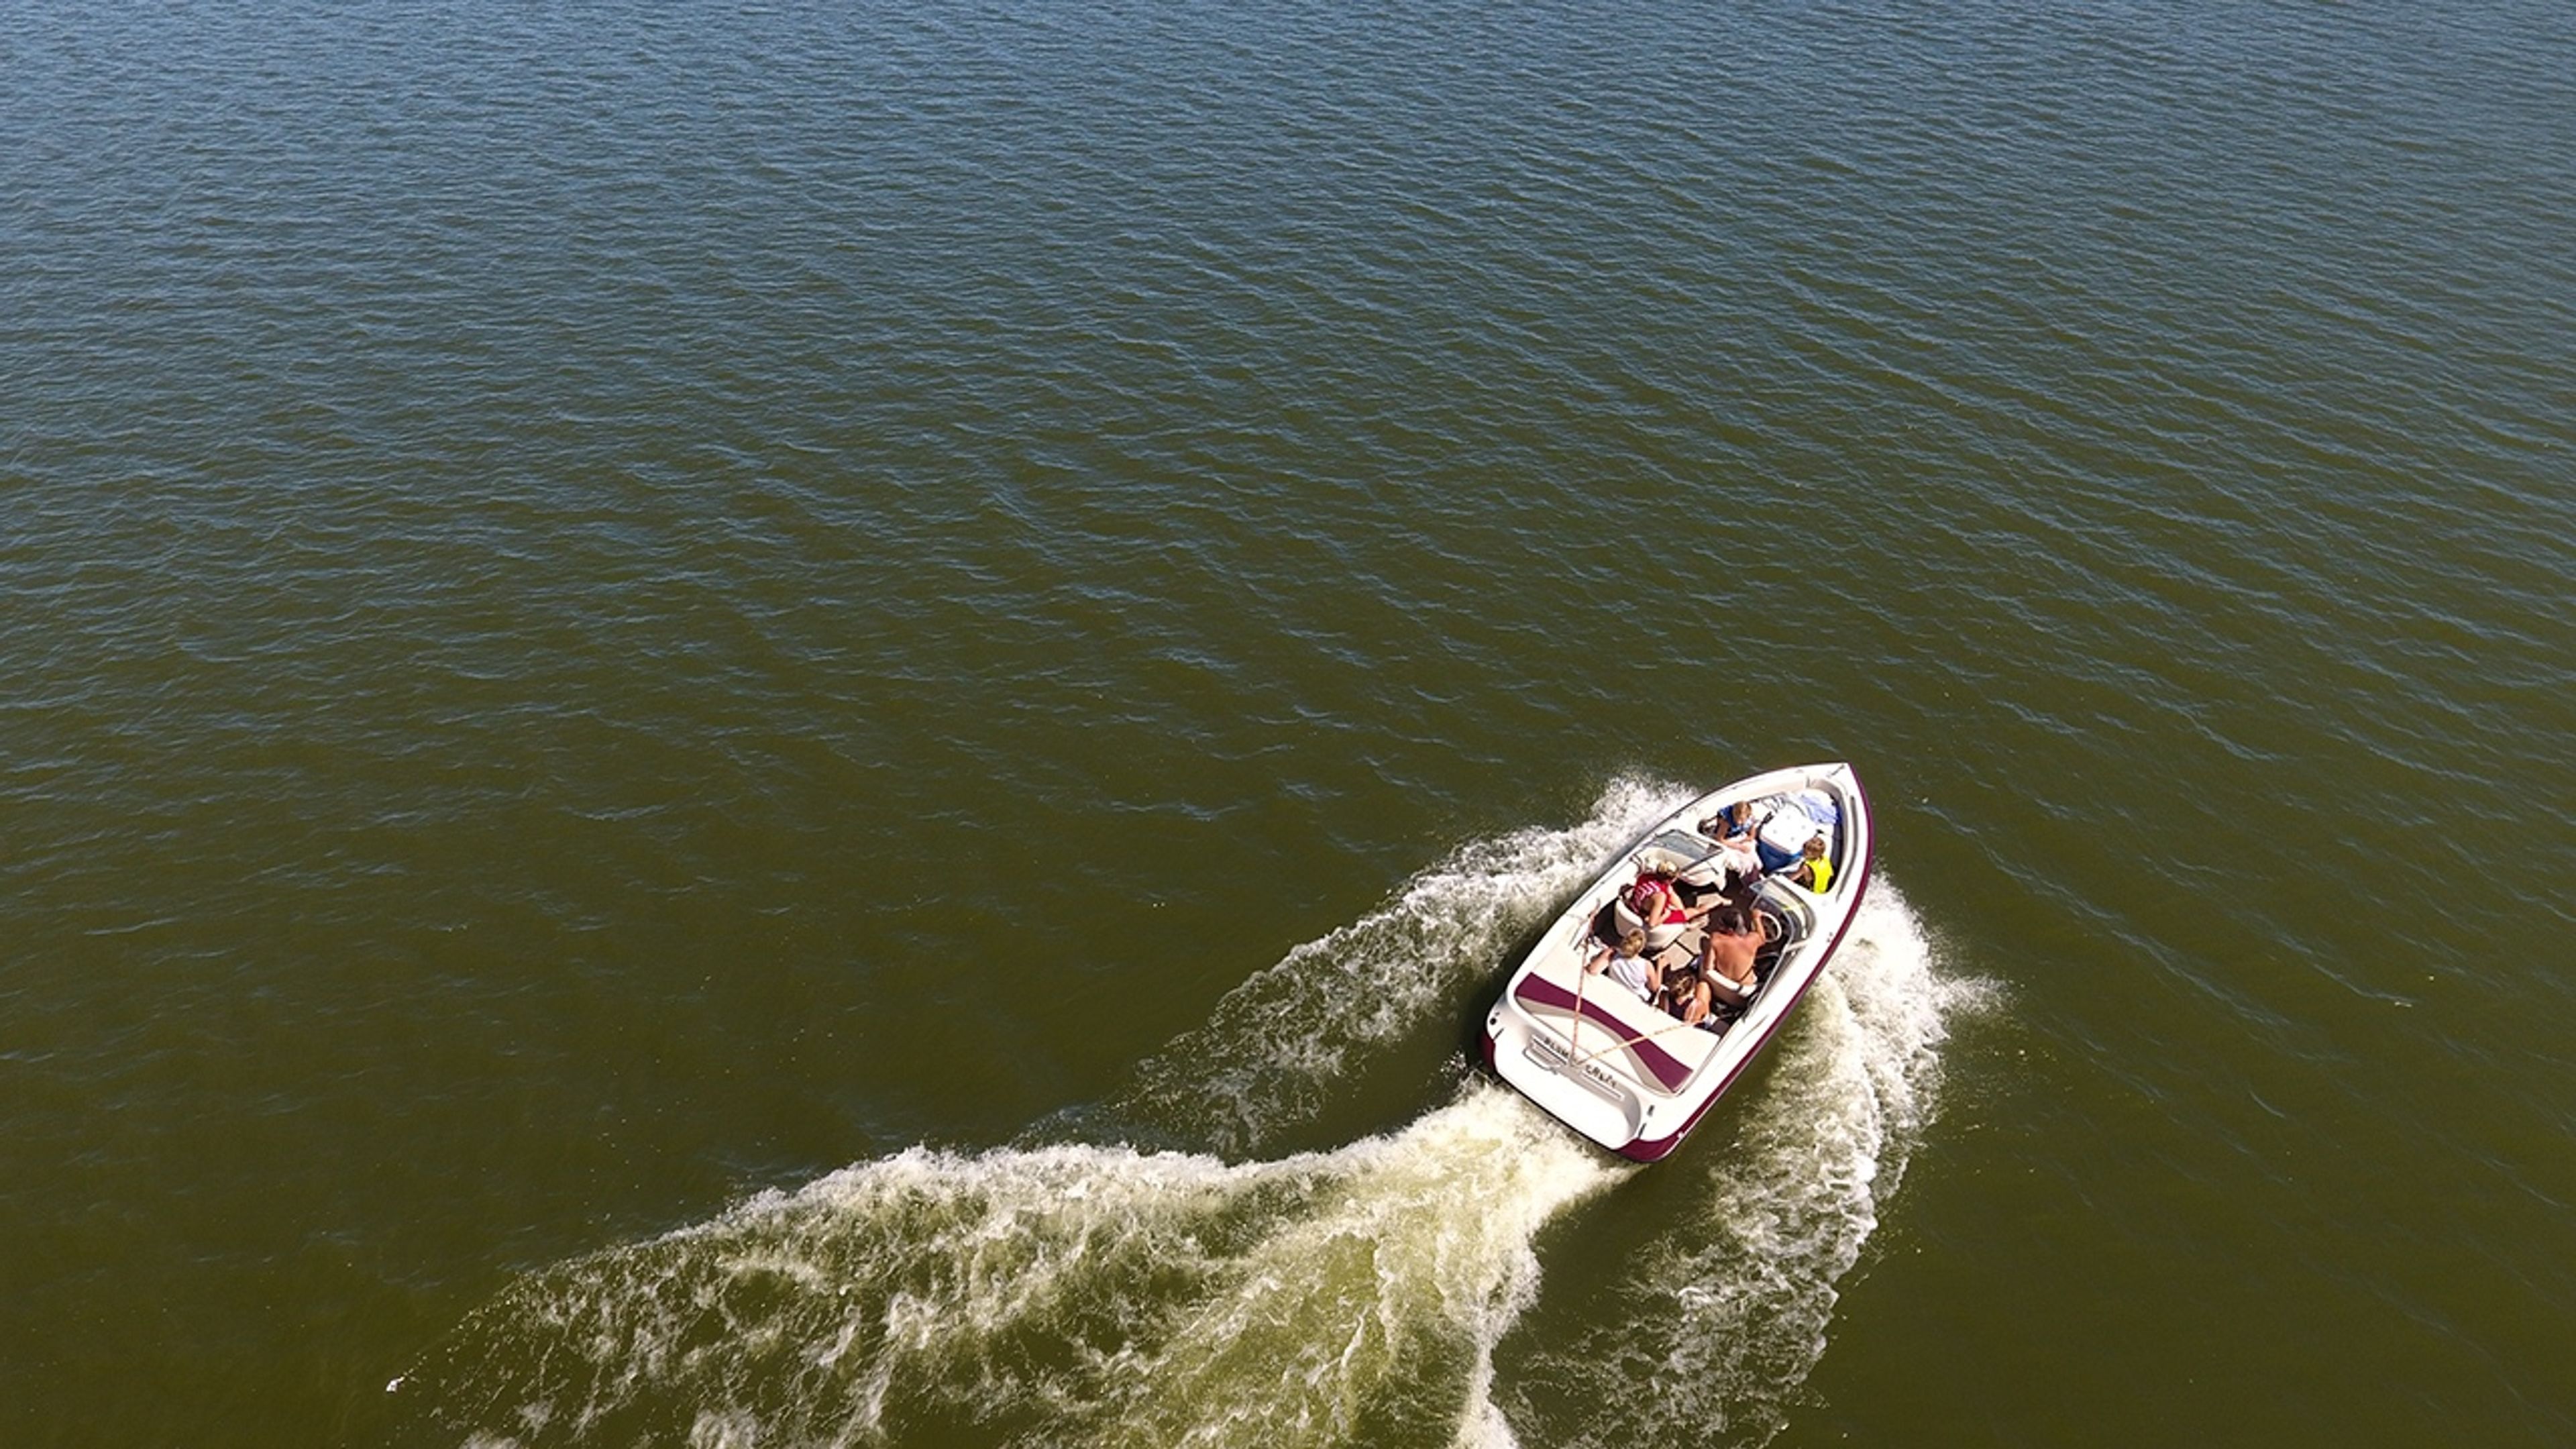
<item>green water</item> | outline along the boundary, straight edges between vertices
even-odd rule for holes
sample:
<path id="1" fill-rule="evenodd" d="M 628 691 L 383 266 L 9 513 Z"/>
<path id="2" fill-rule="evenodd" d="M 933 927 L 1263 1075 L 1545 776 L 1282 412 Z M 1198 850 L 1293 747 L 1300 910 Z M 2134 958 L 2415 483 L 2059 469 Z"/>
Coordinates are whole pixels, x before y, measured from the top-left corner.
<path id="1" fill-rule="evenodd" d="M 2575 996 L 2567 977 L 2576 792 L 2576 12 L 2540 3 L 2148 6 L 855 6 L 68 10 L 0 10 L 0 1442 L 34 1444 L 2562 1443 L 2576 1437 Z M 1853 948 L 1681 1157 L 1642 1172 L 1597 1155 L 1471 1068 L 1468 1035 L 1527 936 L 1646 821 L 1722 779 L 1820 758 L 1854 760 L 1879 807 L 1879 868 Z"/>

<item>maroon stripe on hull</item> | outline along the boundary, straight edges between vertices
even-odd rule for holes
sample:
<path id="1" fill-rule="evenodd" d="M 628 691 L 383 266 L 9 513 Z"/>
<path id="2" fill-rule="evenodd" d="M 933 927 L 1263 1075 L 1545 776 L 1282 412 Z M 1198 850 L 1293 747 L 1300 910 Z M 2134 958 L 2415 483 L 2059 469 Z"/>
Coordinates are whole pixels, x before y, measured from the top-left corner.
<path id="1" fill-rule="evenodd" d="M 1521 1000 L 1556 1009 L 1579 1012 L 1582 1019 L 1595 1022 L 1614 1034 L 1613 1040 L 1625 1039 L 1630 1030 L 1597 1002 L 1579 999 L 1576 994 L 1534 975 L 1523 978 L 1514 988 L 1514 995 Z M 1691 1068 L 1651 1041 L 1625 1042 L 1625 1048 L 1667 1091 L 1676 1089 L 1689 1077 Z"/>

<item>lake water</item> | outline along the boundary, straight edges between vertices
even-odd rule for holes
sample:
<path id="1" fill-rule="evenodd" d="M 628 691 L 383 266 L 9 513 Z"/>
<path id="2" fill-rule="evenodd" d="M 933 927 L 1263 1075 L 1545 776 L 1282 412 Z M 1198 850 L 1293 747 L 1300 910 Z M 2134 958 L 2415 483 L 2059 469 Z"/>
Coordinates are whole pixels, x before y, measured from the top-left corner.
<path id="1" fill-rule="evenodd" d="M 31 1445 L 2549 1444 L 2576 1440 L 2576 907 L 2576 8 L 2544 3 L 1207 4 L 56 6 L 0 5 L 0 1440 Z M 1879 866 L 1856 936 L 1766 1058 L 1675 1159 L 1641 1170 L 1596 1153 L 1471 1065 L 1471 1032 L 1529 934 L 1654 816 L 1726 778 L 1823 758 L 1855 761 L 1881 813 Z"/>

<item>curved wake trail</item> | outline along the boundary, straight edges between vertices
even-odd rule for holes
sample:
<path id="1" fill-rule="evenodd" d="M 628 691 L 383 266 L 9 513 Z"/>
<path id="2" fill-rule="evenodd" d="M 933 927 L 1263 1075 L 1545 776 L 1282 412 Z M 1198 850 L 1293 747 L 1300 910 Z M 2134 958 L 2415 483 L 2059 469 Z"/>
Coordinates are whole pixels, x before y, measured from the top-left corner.
<path id="1" fill-rule="evenodd" d="M 964 1156 L 918 1149 L 832 1174 L 793 1194 L 763 1194 L 709 1223 L 542 1272 L 486 1307 L 403 1384 L 425 1404 L 426 1426 L 466 1443 L 860 1444 L 952 1441 L 1124 1445 L 1319 1445 L 1447 1437 L 1463 1398 L 1482 1397 L 1494 1343 L 1536 1294 L 1535 1234 L 1565 1205 L 1614 1181 L 1617 1171 L 1508 1092 L 1481 1082 L 1402 1132 L 1326 1153 L 1231 1166 L 1206 1156 L 1075 1145 Z"/>
<path id="2" fill-rule="evenodd" d="M 1731 1094 L 1695 1140 L 1662 1169 L 1700 1174 L 1706 1190 L 1690 1195 L 1698 1209 L 1649 1239 L 1614 1292 L 1629 1311 L 1531 1350 L 1515 1379 L 1569 1401 L 1621 1406 L 1615 1419 L 1581 1412 L 1554 1423 L 1528 1392 L 1510 1395 L 1516 1422 L 1549 1426 L 1532 1437 L 1549 1444 L 1760 1443 L 1781 1429 L 1797 1392 L 1824 1352 L 1841 1276 L 1855 1265 L 1933 1110 L 1946 1017 L 1981 1003 L 1993 987 L 1939 976 L 1919 924 L 1883 875 L 1876 879 L 1844 945 L 1772 1052 L 1768 1078 L 1756 1092 Z"/>
<path id="3" fill-rule="evenodd" d="M 1564 830 L 1526 829 L 1464 846 L 1416 877 L 1386 906 L 1291 951 L 1222 998 L 1209 1020 L 1139 1065 L 1132 1085 L 1096 1110 L 1109 1121 L 1151 1127 L 1230 1156 L 1259 1150 L 1270 1133 L 1306 1120 L 1368 1053 L 1440 1013 L 1457 1013 L 1463 991 L 1491 977 L 1509 947 L 1553 913 L 1619 849 L 1689 798 L 1691 793 L 1624 778 L 1609 785 L 1586 821 Z"/>
<path id="4" fill-rule="evenodd" d="M 1537 1302 L 1541 1228 L 1636 1170 L 1598 1153 L 1509 1091 L 1478 1078 L 1408 1127 L 1332 1150 L 1262 1161 L 1071 1142 L 963 1154 L 916 1149 L 744 1202 L 710 1222 L 532 1274 L 470 1317 L 397 1385 L 409 1437 L 471 1446 L 662 1443 L 719 1446 L 938 1444 L 1263 1445 L 1514 1443 L 1514 1424 L 1546 1443 L 1767 1438 L 1822 1350 L 1838 1278 L 1855 1263 L 1930 1107 L 1942 1015 L 1959 991 L 1937 980 L 1914 922 L 1882 879 L 1833 967 L 1778 1043 L 1768 1081 L 1738 1092 L 1667 1172 L 1705 1174 L 1705 1219 L 1669 1227 L 1634 1262 L 1616 1323 L 1566 1331 L 1497 1368 L 1509 1331 Z M 1293 951 L 1224 1000 L 1209 1021 L 1144 1065 L 1113 1111 L 1237 1153 L 1304 1119 L 1372 1048 L 1460 1005 L 1516 939 L 1680 794 L 1622 781 L 1572 830 L 1524 832 L 1462 848 L 1379 911 Z"/>

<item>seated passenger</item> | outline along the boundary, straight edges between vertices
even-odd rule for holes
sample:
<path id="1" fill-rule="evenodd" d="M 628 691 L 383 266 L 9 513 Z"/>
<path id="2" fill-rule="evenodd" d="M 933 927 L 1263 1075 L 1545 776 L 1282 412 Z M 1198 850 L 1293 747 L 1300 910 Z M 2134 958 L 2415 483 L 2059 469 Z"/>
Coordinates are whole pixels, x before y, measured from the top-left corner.
<path id="1" fill-rule="evenodd" d="M 1832 864 L 1826 857 L 1826 844 L 1823 836 L 1819 834 L 1810 839 L 1804 847 L 1802 859 L 1789 877 L 1792 883 L 1804 887 L 1817 894 L 1824 894 L 1828 890 L 1833 870 Z"/>
<path id="2" fill-rule="evenodd" d="M 1738 801 L 1698 825 L 1700 833 L 1716 842 L 1720 849 L 1719 859 L 1727 875 L 1737 877 L 1759 873 L 1761 866 L 1755 847 L 1757 831 L 1749 802 Z"/>
<path id="3" fill-rule="evenodd" d="M 1741 1007 L 1760 985 L 1753 965 L 1756 954 L 1769 939 L 1760 915 L 1743 905 L 1731 902 L 1719 908 L 1712 920 L 1709 939 L 1700 961 L 1699 978 L 1711 988 L 1715 1004 Z"/>
<path id="4" fill-rule="evenodd" d="M 1710 1015 L 1713 1000 L 1711 987 L 1697 975 L 1689 972 L 1676 972 L 1668 978 L 1659 1002 L 1665 1012 L 1688 1024 L 1698 1025 Z"/>
<path id="5" fill-rule="evenodd" d="M 1661 972 L 1652 962 L 1642 957 L 1646 937 L 1642 931 L 1632 930 L 1625 933 L 1616 947 L 1602 946 L 1584 965 L 1588 974 L 1601 974 L 1606 971 L 1610 978 L 1633 993 L 1641 1000 L 1654 1001 L 1662 989 Z"/>
<path id="6" fill-rule="evenodd" d="M 1685 901 L 1676 886 L 1676 872 L 1666 866 L 1644 870 L 1624 895 L 1624 899 L 1651 931 L 1657 927 L 1690 925 L 1704 917 L 1709 908 L 1697 906 Z"/>
<path id="7" fill-rule="evenodd" d="M 1722 845 L 1729 844 L 1740 839 L 1749 842 L 1753 832 L 1750 801 L 1738 801 L 1720 808 L 1717 813 L 1699 822 L 1697 829 L 1701 834 Z"/>

